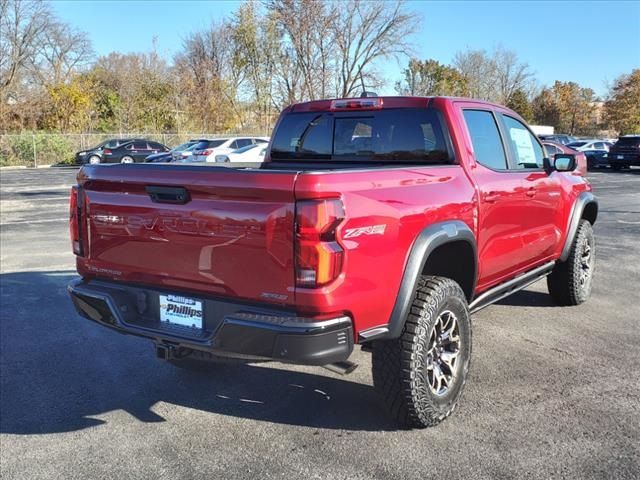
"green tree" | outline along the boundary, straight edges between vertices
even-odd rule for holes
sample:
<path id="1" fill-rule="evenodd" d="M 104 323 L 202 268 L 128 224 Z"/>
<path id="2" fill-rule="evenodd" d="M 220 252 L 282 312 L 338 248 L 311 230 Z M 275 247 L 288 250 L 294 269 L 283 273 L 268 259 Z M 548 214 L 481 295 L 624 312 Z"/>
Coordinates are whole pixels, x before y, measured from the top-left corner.
<path id="1" fill-rule="evenodd" d="M 532 105 L 528 98 L 527 94 L 521 89 L 516 89 L 511 95 L 507 102 L 507 107 L 512 109 L 525 119 L 528 122 L 532 122 L 534 118 Z"/>
<path id="2" fill-rule="evenodd" d="M 607 123 L 622 134 L 640 133 L 640 69 L 635 69 L 629 74 L 618 77 L 611 88 L 608 99 L 605 103 L 605 111 Z"/>
<path id="3" fill-rule="evenodd" d="M 454 96 L 464 96 L 468 95 L 467 81 L 456 68 L 445 65 L 433 59 L 422 61 L 415 59 L 411 59 L 408 66 L 404 71 L 404 76 L 403 80 L 396 83 L 396 91 L 401 95 L 408 95 L 431 96 L 437 95 Z"/>
<path id="4" fill-rule="evenodd" d="M 560 121 L 560 114 L 553 91 L 549 88 L 543 88 L 539 94 L 532 100 L 531 105 L 533 112 L 533 119 L 536 124 L 552 126 L 556 127 Z"/>

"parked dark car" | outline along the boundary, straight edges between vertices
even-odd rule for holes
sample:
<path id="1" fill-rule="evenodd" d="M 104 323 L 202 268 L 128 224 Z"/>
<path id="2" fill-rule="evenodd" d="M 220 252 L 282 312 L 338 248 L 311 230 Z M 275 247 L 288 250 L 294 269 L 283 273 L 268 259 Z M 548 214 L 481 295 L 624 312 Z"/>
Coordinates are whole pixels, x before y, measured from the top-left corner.
<path id="1" fill-rule="evenodd" d="M 189 152 L 190 148 L 197 144 L 200 140 L 194 140 L 192 139 L 171 149 L 170 151 L 166 152 L 162 152 L 150 155 L 145 160 L 145 162 L 160 163 L 170 162 L 174 161 L 174 158 L 181 158 L 183 153 Z"/>
<path id="2" fill-rule="evenodd" d="M 101 163 L 132 163 L 143 162 L 145 158 L 152 154 L 162 152 L 168 152 L 170 148 L 157 142 L 146 140 L 136 140 L 122 144 L 115 148 L 103 148 Z"/>
<path id="3" fill-rule="evenodd" d="M 569 135 L 561 134 L 552 134 L 550 135 L 537 135 L 543 141 L 551 141 L 559 143 L 563 145 L 567 145 L 578 140 L 574 137 Z"/>
<path id="4" fill-rule="evenodd" d="M 628 168 L 633 165 L 640 166 L 640 135 L 628 135 L 619 138 L 618 140 L 610 149 L 607 157 L 609 165 L 611 165 L 612 169 L 617 171 L 623 168 Z"/>
<path id="5" fill-rule="evenodd" d="M 103 155 L 103 149 L 113 149 L 125 143 L 133 141 L 146 141 L 142 139 L 126 138 L 122 139 L 111 139 L 104 141 L 92 148 L 75 153 L 75 163 L 80 165 L 88 163 L 94 164 L 101 163 Z"/>

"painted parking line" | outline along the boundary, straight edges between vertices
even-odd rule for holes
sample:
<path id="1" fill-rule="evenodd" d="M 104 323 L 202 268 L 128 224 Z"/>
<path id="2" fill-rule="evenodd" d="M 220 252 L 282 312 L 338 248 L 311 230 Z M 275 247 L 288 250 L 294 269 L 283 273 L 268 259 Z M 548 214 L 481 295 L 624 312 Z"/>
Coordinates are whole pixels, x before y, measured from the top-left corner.
<path id="1" fill-rule="evenodd" d="M 69 221 L 69 217 L 60 217 L 60 218 L 41 220 L 25 220 L 5 222 L 0 223 L 0 226 L 16 225 L 25 224 L 33 224 L 56 223 L 65 222 Z"/>

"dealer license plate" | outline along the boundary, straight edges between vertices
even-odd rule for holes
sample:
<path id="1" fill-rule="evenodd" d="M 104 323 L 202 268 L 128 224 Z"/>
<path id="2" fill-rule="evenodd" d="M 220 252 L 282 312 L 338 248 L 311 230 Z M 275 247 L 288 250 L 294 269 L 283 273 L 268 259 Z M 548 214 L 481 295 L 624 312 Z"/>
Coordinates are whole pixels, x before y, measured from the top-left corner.
<path id="1" fill-rule="evenodd" d="M 160 295 L 160 321 L 172 324 L 201 329 L 203 328 L 203 313 L 202 302 L 188 297 L 173 295 Z"/>

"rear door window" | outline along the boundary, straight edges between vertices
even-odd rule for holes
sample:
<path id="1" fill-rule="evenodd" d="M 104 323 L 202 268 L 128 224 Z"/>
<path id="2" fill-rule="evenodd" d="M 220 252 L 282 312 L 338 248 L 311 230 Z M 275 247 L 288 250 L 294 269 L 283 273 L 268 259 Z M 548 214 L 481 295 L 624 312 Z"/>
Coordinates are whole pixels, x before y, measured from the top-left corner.
<path id="1" fill-rule="evenodd" d="M 509 116 L 503 115 L 502 117 L 506 132 L 506 136 L 512 153 L 513 163 L 512 168 L 516 169 L 537 168 L 543 168 L 543 163 L 544 153 L 542 148 L 535 137 L 527 128 L 523 123 Z"/>
<path id="2" fill-rule="evenodd" d="M 271 158 L 275 160 L 294 159 L 325 159 L 333 161 L 358 162 L 374 161 L 387 162 L 410 162 L 432 164 L 447 164 L 453 161 L 448 134 L 439 114 L 435 109 L 411 109 L 386 109 L 374 111 L 342 112 L 313 112 L 291 113 L 283 117 L 275 133 L 271 149 Z"/>
<path id="3" fill-rule="evenodd" d="M 244 139 L 240 139 L 236 140 L 236 147 L 234 148 L 242 148 L 246 146 L 251 145 L 253 144 L 251 139 L 243 138 Z"/>
<path id="4" fill-rule="evenodd" d="M 476 160 L 481 164 L 489 168 L 497 170 L 507 170 L 507 164 L 506 155 L 496 120 L 492 112 L 481 110 L 464 110 L 463 114 L 466 122 L 471 139 Z"/>

